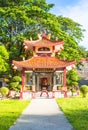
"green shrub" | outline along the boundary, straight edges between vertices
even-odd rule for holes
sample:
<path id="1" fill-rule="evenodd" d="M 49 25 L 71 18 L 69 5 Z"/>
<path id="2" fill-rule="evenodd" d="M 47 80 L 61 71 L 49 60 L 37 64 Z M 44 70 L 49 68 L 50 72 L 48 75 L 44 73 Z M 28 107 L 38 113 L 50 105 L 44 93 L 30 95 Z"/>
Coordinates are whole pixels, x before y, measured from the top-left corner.
<path id="1" fill-rule="evenodd" d="M 21 77 L 17 76 L 14 76 L 12 80 L 12 82 L 21 82 L 22 81 Z"/>
<path id="2" fill-rule="evenodd" d="M 15 90 L 13 91 L 19 92 L 20 91 L 22 87 L 21 82 L 22 81 L 21 77 L 17 76 L 14 76 L 12 79 L 12 80 L 9 85 L 9 89 L 11 90 Z"/>
<path id="3" fill-rule="evenodd" d="M 9 89 L 12 90 L 17 91 L 17 92 L 21 90 L 22 85 L 19 84 L 19 82 L 11 82 L 9 85 Z"/>
<path id="4" fill-rule="evenodd" d="M 18 82 L 11 82 L 9 85 L 10 90 L 12 90 L 16 87 L 18 87 L 16 86 L 20 83 Z"/>
<path id="5" fill-rule="evenodd" d="M 2 87 L 1 89 L 0 87 L 0 92 L 2 96 L 3 97 L 7 96 L 9 92 L 9 89 L 6 87 Z"/>
<path id="6" fill-rule="evenodd" d="M 61 86 L 57 86 L 57 90 L 62 90 L 63 87 Z"/>
<path id="7" fill-rule="evenodd" d="M 86 85 L 82 85 L 80 88 L 81 94 L 82 92 L 83 97 L 86 97 L 88 92 L 88 86 Z"/>
<path id="8" fill-rule="evenodd" d="M 18 91 L 20 91 L 22 87 L 21 83 L 20 85 L 19 83 L 17 86 Z"/>
<path id="9" fill-rule="evenodd" d="M 32 86 L 28 85 L 26 87 L 27 90 L 32 90 Z"/>

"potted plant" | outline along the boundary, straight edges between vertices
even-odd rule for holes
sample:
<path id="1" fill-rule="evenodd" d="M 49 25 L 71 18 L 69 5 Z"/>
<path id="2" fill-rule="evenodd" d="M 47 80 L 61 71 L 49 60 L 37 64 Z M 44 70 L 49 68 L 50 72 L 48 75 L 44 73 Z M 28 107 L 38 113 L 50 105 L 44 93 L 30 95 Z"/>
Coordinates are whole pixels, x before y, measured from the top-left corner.
<path id="1" fill-rule="evenodd" d="M 6 87 L 1 87 L 0 90 L 0 92 L 2 96 L 2 98 L 4 98 L 8 95 L 9 91 L 10 90 Z"/>
<path id="2" fill-rule="evenodd" d="M 80 88 L 80 90 L 84 98 L 87 96 L 88 92 L 88 86 L 86 85 L 82 85 Z"/>

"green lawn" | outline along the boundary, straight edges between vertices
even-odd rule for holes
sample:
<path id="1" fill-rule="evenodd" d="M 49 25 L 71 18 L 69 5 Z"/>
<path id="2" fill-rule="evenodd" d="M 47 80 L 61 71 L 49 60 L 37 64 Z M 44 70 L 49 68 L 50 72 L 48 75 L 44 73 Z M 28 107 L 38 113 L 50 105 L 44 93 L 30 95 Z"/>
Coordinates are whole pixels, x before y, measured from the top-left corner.
<path id="1" fill-rule="evenodd" d="M 88 130 L 88 98 L 76 97 L 72 98 L 69 98 L 57 99 L 57 102 L 62 110 L 65 114 L 69 121 L 72 125 L 74 129 L 75 130 Z"/>
<path id="2" fill-rule="evenodd" d="M 20 115 L 24 109 L 29 103 L 31 101 L 27 101 L 15 100 L 0 100 L 0 130 L 8 130 L 11 125 L 13 124 Z"/>

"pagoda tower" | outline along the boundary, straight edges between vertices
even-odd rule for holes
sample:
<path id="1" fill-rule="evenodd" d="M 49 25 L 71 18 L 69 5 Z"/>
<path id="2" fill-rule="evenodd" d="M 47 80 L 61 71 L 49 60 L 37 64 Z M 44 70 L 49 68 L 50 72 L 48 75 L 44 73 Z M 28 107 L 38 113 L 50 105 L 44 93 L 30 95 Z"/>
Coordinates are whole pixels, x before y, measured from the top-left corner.
<path id="1" fill-rule="evenodd" d="M 66 88 L 66 69 L 68 68 L 72 68 L 74 66 L 75 62 L 76 61 L 71 61 L 61 60 L 55 57 L 56 52 L 60 53 L 63 48 L 64 42 L 63 40 L 60 41 L 56 39 L 57 40 L 51 40 L 50 37 L 50 33 L 47 37 L 45 34 L 42 34 L 42 36 L 38 35 L 39 40 L 31 40 L 33 39 L 28 40 L 24 40 L 23 45 L 24 43 L 24 49 L 27 50 L 32 50 L 33 52 L 33 57 L 26 60 L 21 61 L 17 61 L 13 60 L 14 68 L 15 69 L 17 69 L 22 72 L 22 92 L 23 92 L 28 89 L 28 86 L 30 86 L 30 90 L 36 92 L 41 91 L 41 87 L 44 80 L 46 80 L 49 86 L 48 91 L 50 91 L 57 90 L 59 86 L 65 88 Z"/>

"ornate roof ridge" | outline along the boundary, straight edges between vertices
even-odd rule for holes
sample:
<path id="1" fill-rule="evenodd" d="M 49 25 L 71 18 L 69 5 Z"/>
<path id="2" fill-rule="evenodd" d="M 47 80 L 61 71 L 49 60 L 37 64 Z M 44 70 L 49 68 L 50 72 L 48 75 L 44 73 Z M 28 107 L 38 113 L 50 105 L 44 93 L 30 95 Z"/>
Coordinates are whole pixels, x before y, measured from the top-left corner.
<path id="1" fill-rule="evenodd" d="M 64 43 L 64 40 L 53 40 L 46 37 L 48 36 L 42 36 L 42 40 L 43 39 L 47 40 L 51 42 L 56 42 L 57 43 L 63 41 Z"/>
<path id="2" fill-rule="evenodd" d="M 43 40 L 45 40 L 45 43 L 48 45 L 52 45 L 50 46 L 54 45 L 53 46 L 60 44 L 64 44 L 64 42 L 65 41 L 61 40 L 56 41 L 58 40 L 53 40 L 49 39 L 45 36 L 42 36 L 42 39 L 34 40 L 24 40 L 23 44 L 24 42 L 24 46 L 25 45 L 29 46 L 27 45 L 36 46 L 39 44 L 40 47 L 40 42 L 44 42 Z M 48 42 L 50 43 L 46 43 L 46 41 Z M 42 43 L 41 44 L 42 47 Z"/>

